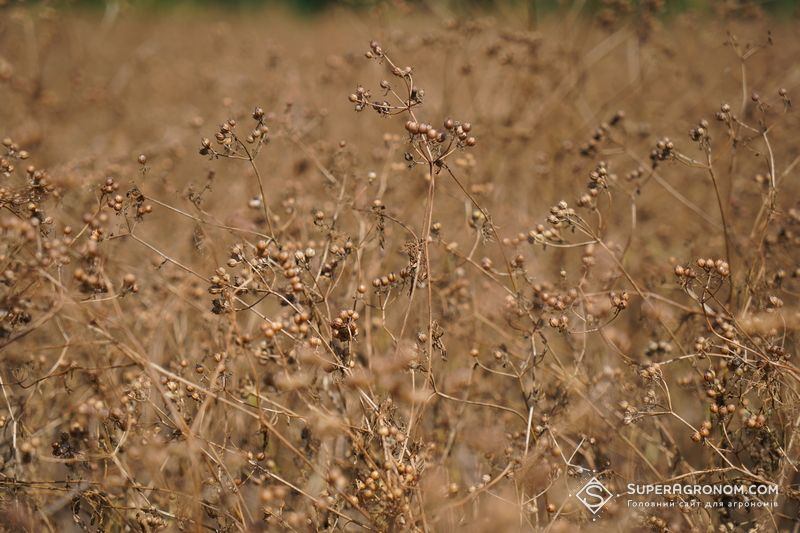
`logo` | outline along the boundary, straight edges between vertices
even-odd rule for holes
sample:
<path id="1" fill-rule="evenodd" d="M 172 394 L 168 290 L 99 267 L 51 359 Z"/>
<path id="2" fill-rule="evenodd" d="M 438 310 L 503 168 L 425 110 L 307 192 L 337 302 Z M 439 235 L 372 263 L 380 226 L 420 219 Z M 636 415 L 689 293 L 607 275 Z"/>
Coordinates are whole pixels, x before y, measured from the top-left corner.
<path id="1" fill-rule="evenodd" d="M 605 504 L 613 498 L 613 494 L 595 477 L 592 477 L 581 489 L 576 496 L 591 513 L 596 515 L 601 510 Z"/>
<path id="2" fill-rule="evenodd" d="M 608 502 L 621 495 L 612 493 L 596 476 L 592 475 L 592 477 L 583 483 L 579 490 L 575 493 L 569 493 L 570 497 L 575 496 L 592 514 L 592 521 L 595 521 L 602 512 Z M 596 471 L 578 467 L 578 470 L 582 475 L 588 477 L 588 475 L 594 474 Z"/>

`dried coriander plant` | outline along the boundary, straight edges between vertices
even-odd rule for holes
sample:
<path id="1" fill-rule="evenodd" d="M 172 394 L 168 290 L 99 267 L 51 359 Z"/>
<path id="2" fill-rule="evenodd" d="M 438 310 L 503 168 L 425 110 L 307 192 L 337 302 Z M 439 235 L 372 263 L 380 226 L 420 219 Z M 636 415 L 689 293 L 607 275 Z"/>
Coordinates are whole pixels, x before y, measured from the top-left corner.
<path id="1" fill-rule="evenodd" d="M 2 143 L 0 198 L 0 351 L 0 494 L 2 522 L 11 529 L 38 531 L 575 531 L 597 518 L 569 496 L 589 471 L 616 495 L 630 484 L 777 485 L 779 495 L 670 495 L 671 507 L 629 507 L 624 497 L 607 504 L 599 521 L 623 531 L 788 531 L 798 522 L 800 399 L 796 357 L 800 282 L 796 169 L 800 154 L 791 134 L 798 124 L 780 67 L 792 62 L 793 41 L 783 51 L 771 45 L 783 33 L 721 17 L 739 31 L 759 30 L 755 45 L 729 31 L 721 64 L 739 77 L 712 107 L 696 96 L 712 86 L 705 62 L 684 55 L 660 29 L 657 4 L 611 3 L 603 11 L 601 28 L 573 19 L 592 38 L 590 47 L 565 41 L 560 28 L 512 31 L 486 20 L 453 21 L 421 38 L 416 28 L 369 44 L 366 54 L 306 58 L 298 71 L 324 86 L 305 102 L 290 98 L 293 76 L 252 92 L 264 97 L 264 108 L 220 97 L 226 116 L 212 136 L 201 115 L 175 140 L 155 125 L 148 146 L 137 140 L 121 155 L 109 144 L 98 155 L 81 157 L 69 137 L 37 138 L 69 127 L 50 112 Z M 20 100 L 19 113 L 58 104 L 39 68 L 25 74 L 0 57 L 0 91 Z M 630 62 L 626 89 L 605 89 L 620 42 Z M 131 93 L 112 109 L 120 128 L 142 121 Z M 39 46 L 70 35 L 43 11 L 34 27 L 50 28 Z M 705 74 L 664 83 L 662 71 L 679 61 Z M 134 65 L 145 79 L 158 80 L 159 61 L 143 54 Z M 96 92 L 98 103 L 126 93 L 123 77 Z M 712 38 L 673 23 L 699 46 L 713 46 Z M 358 84 L 349 98 L 358 118 L 346 106 L 352 85 L 367 76 L 380 80 L 373 89 Z M 444 51 L 443 81 L 437 81 L 432 48 Z M 649 104 L 671 100 L 671 114 L 654 116 Z M 283 60 L 276 48 L 258 59 L 272 66 Z M 60 142 L 74 151 L 71 159 L 56 159 Z M 575 76 L 561 69 L 579 56 Z M 208 79 L 211 93 L 230 81 Z M 330 107 L 310 105 L 318 93 Z M 13 37 L 17 22 L 0 22 Z M 395 62 L 408 55 L 417 69 Z"/>

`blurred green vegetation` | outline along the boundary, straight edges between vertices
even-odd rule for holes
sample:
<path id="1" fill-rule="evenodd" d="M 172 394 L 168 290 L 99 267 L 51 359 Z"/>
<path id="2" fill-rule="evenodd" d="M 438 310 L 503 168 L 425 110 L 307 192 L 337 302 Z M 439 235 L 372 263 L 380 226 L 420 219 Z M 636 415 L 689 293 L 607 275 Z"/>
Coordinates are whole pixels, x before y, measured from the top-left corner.
<path id="1" fill-rule="evenodd" d="M 56 5 L 90 9 L 105 9 L 108 4 L 119 3 L 151 10 L 187 9 L 202 9 L 207 8 L 241 10 L 253 10 L 265 7 L 283 7 L 300 14 L 314 14 L 323 12 L 334 7 L 342 7 L 357 10 L 395 2 L 391 0 L 56 0 Z M 501 7 L 522 7 L 542 14 L 558 12 L 575 4 L 576 0 L 404 0 L 404 4 L 421 5 L 434 3 L 445 4 L 455 12 L 471 12 L 476 11 L 491 12 Z M 755 5 L 774 15 L 800 15 L 800 1 L 796 0 L 663 0 L 663 15 L 668 16 L 688 11 L 701 12 L 711 12 L 714 4 L 724 2 L 729 6 L 745 7 Z M 587 0 L 583 3 L 583 12 L 590 14 L 601 10 L 606 2 L 602 0 Z M 646 3 L 653 0 L 632 0 L 633 7 Z M 14 0 L 6 1 L 10 4 L 15 4 Z"/>

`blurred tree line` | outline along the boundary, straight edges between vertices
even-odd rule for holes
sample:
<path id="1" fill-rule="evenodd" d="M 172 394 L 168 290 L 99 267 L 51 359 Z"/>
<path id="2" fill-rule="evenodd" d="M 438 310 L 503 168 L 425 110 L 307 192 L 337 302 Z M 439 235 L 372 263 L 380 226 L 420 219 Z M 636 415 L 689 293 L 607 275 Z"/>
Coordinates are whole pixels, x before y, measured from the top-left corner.
<path id="1" fill-rule="evenodd" d="M 52 1 L 0 0 L 0 6 L 24 3 L 44 3 L 92 9 L 105 9 L 110 4 L 122 4 L 149 9 L 198 8 L 211 8 L 249 10 L 265 7 L 284 7 L 301 14 L 317 14 L 334 7 L 342 7 L 356 10 L 370 8 L 382 4 L 399 4 L 424 6 L 431 3 L 444 4 L 455 13 L 485 12 L 489 13 L 499 8 L 523 8 L 542 15 L 557 12 L 580 2 L 585 13 L 590 14 L 598 12 L 611 4 L 627 3 L 633 11 L 646 7 L 651 10 L 653 4 L 659 4 L 659 12 L 666 16 L 689 11 L 710 12 L 721 4 L 734 12 L 738 7 L 744 11 L 755 6 L 768 13 L 783 15 L 800 14 L 800 2 L 796 0 L 586 0 L 582 2 L 578 0 L 58 0 Z"/>

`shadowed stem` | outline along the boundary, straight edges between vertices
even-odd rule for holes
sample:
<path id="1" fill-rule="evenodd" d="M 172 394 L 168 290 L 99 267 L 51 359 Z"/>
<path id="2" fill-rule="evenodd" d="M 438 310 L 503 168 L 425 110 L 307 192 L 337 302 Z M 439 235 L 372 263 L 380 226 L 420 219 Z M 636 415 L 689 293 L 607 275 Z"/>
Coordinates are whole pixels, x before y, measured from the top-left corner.
<path id="1" fill-rule="evenodd" d="M 726 259 L 730 270 L 731 280 L 733 275 L 733 266 L 731 260 L 730 241 L 729 230 L 721 195 L 711 160 L 710 148 L 706 150 L 706 155 L 708 167 L 708 172 L 711 178 L 720 213 L 724 235 Z M 733 301 L 733 283 L 729 283 L 729 301 Z"/>
<path id="2" fill-rule="evenodd" d="M 243 143 L 239 140 L 239 144 L 241 145 L 248 157 L 248 160 L 255 174 L 259 187 L 261 198 L 261 203 L 263 212 L 272 241 L 276 241 L 274 231 L 272 227 L 269 210 L 267 202 L 262 177 L 255 162 L 254 157 Z"/>

